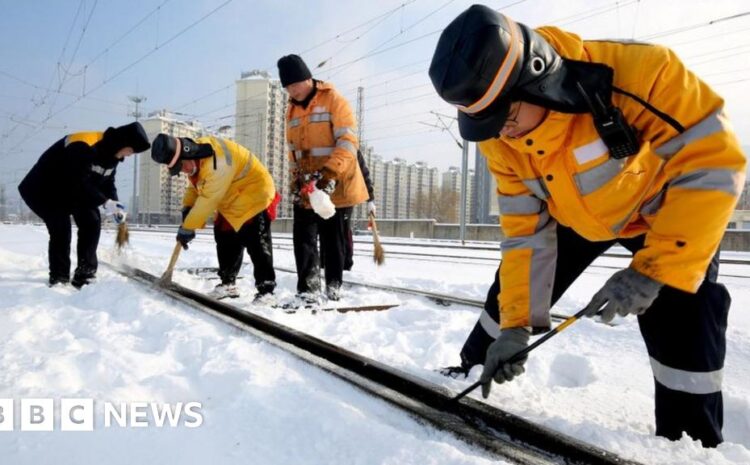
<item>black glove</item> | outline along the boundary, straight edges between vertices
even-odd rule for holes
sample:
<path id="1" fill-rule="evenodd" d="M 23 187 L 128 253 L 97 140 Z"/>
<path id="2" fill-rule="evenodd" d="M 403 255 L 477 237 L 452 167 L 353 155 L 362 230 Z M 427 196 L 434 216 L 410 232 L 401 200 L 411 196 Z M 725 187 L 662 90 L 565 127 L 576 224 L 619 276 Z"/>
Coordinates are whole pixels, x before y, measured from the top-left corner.
<path id="1" fill-rule="evenodd" d="M 329 170 L 324 168 L 314 177 L 318 178 L 316 183 L 316 187 L 330 196 L 334 192 L 336 185 L 336 181 L 333 173 Z"/>
<path id="2" fill-rule="evenodd" d="M 610 322 L 614 317 L 616 313 L 622 316 L 630 314 L 641 315 L 649 308 L 657 297 L 663 285 L 649 277 L 630 267 L 615 273 L 594 296 L 585 309 L 585 316 L 594 317 L 605 303 L 607 305 L 600 311 L 601 321 Z"/>
<path id="3" fill-rule="evenodd" d="M 191 242 L 195 237 L 195 230 L 185 229 L 180 227 L 177 233 L 176 240 L 182 245 L 183 249 L 187 250 L 189 242 Z"/>
<path id="4" fill-rule="evenodd" d="M 187 206 L 186 206 L 182 208 L 181 212 L 182 218 L 183 223 L 189 214 L 192 208 L 193 207 Z"/>
<path id="5" fill-rule="evenodd" d="M 505 329 L 501 331 L 499 336 L 488 348 L 484 365 L 484 369 L 479 379 L 482 383 L 482 394 L 484 398 L 488 398 L 491 388 L 492 378 L 496 382 L 500 384 L 510 380 L 524 372 L 524 365 L 527 359 L 527 355 L 511 363 L 504 363 L 518 352 L 528 347 L 528 342 L 530 337 L 530 333 L 526 328 L 518 327 Z"/>

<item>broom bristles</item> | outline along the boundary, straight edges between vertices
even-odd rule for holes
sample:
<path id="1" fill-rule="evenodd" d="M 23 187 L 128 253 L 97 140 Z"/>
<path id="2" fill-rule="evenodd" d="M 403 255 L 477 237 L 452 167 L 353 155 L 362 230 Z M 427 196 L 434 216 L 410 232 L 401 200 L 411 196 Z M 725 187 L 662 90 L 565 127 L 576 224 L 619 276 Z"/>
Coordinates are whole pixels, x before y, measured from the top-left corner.
<path id="1" fill-rule="evenodd" d="M 374 215 L 371 215 L 370 218 L 372 224 L 373 236 L 373 261 L 379 266 L 383 264 L 385 259 L 385 253 L 380 241 L 379 234 L 377 230 L 377 226 L 375 220 Z"/>
<path id="2" fill-rule="evenodd" d="M 116 237 L 116 244 L 119 250 L 120 249 L 129 243 L 129 231 L 126 223 L 122 222 L 118 226 Z"/>

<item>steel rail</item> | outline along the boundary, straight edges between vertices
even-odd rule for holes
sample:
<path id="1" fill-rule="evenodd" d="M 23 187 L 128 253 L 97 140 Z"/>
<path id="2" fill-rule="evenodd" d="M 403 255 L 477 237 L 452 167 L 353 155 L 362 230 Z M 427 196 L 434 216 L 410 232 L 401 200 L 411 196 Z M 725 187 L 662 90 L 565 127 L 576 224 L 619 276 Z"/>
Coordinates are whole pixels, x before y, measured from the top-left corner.
<path id="1" fill-rule="evenodd" d="M 107 265 L 122 274 L 190 306 L 214 316 L 277 346 L 379 398 L 405 411 L 419 421 L 424 421 L 469 443 L 482 448 L 495 456 L 518 464 L 541 465 L 583 464 L 600 465 L 639 465 L 601 449 L 471 398 L 465 398 L 458 402 L 452 402 L 453 393 L 446 389 L 372 359 L 368 358 L 223 302 L 218 301 L 176 284 L 165 287 L 157 286 L 158 278 L 141 270 L 124 266 L 118 267 Z"/>

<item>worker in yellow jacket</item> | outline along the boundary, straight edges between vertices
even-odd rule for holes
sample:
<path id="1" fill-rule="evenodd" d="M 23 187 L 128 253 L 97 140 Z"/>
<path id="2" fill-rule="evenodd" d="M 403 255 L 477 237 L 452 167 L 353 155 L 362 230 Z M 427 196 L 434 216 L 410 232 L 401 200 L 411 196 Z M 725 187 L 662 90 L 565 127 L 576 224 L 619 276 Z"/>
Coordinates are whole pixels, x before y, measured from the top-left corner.
<path id="1" fill-rule="evenodd" d="M 152 143 L 152 160 L 167 166 L 171 175 L 175 176 L 182 172 L 188 176 L 189 183 L 183 199 L 183 221 L 178 231 L 177 240 L 186 249 L 195 236 L 195 230 L 204 226 L 208 217 L 215 214 L 214 230 L 221 282 L 212 293 L 214 298 L 239 297 L 235 282 L 242 264 L 243 248 L 247 249 L 253 264 L 257 300 L 268 300 L 276 285 L 273 265 L 272 242 L 270 224 L 275 215 L 275 207 L 278 201 L 272 177 L 255 155 L 242 146 L 230 140 L 209 136 L 196 139 L 159 134 Z"/>
<path id="2" fill-rule="evenodd" d="M 294 210 L 293 241 L 298 278 L 297 295 L 308 304 L 317 302 L 320 285 L 319 273 L 318 232 L 324 249 L 326 296 L 329 300 L 339 300 L 343 274 L 347 254 L 348 222 L 354 206 L 367 201 L 369 197 L 357 158 L 358 142 L 356 134 L 356 122 L 349 103 L 331 84 L 314 79 L 303 60 L 298 55 L 287 55 L 278 60 L 278 66 L 281 83 L 289 93 L 290 102 L 287 114 L 287 139 L 290 150 L 291 191 L 295 195 Z M 324 197 L 333 204 L 328 215 L 309 202 L 315 195 Z"/>
<path id="3" fill-rule="evenodd" d="M 525 359 L 516 363 L 502 362 L 528 345 L 529 335 L 550 330 L 549 309 L 588 265 L 616 242 L 634 253 L 629 267 L 615 273 L 593 297 L 585 313 L 609 321 L 616 315 L 637 314 L 655 380 L 656 434 L 678 440 L 684 432 L 712 447 L 722 441 L 722 403 L 721 386 L 729 296 L 725 287 L 717 282 L 719 245 L 744 182 L 746 160 L 723 112 L 723 99 L 685 67 L 671 49 L 651 44 L 610 41 L 587 41 L 553 26 L 533 30 L 487 7 L 474 5 L 454 20 L 442 33 L 428 73 L 440 97 L 458 108 L 459 127 L 463 138 L 477 143 L 497 181 L 504 239 L 501 245 L 503 259 L 480 320 L 463 348 L 461 372 L 483 362 L 483 395 L 488 396 L 492 379 L 504 383 L 522 372 Z"/>

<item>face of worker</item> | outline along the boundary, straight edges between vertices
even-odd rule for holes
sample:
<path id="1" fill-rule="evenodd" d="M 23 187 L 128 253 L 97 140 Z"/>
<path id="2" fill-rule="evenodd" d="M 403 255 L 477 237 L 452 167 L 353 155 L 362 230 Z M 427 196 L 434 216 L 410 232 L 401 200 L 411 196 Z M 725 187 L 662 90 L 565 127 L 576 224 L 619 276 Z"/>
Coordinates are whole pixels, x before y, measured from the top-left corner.
<path id="1" fill-rule="evenodd" d="M 526 135 L 540 125 L 544 120 L 547 114 L 547 110 L 543 107 L 526 102 L 521 101 L 517 101 L 512 103 L 506 120 L 500 132 L 501 136 L 515 139 Z"/>
<path id="2" fill-rule="evenodd" d="M 121 149 L 115 154 L 115 158 L 119 159 L 123 159 L 129 156 L 134 154 L 134 149 L 131 147 L 125 147 Z"/>
<path id="3" fill-rule="evenodd" d="M 313 83 L 312 79 L 307 79 L 307 80 L 294 83 L 287 86 L 286 89 L 289 94 L 291 98 L 297 101 L 301 101 L 305 100 L 313 89 Z"/>
<path id="4" fill-rule="evenodd" d="M 195 160 L 182 160 L 181 171 L 189 176 L 191 176 L 195 174 L 197 170 L 197 164 Z"/>

